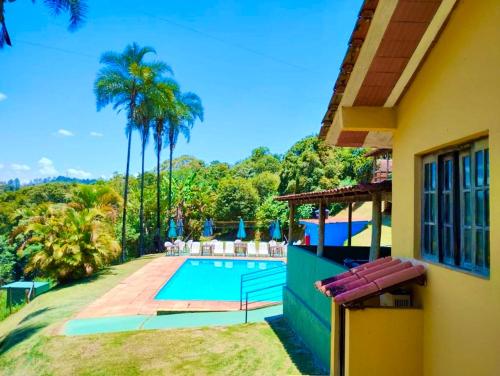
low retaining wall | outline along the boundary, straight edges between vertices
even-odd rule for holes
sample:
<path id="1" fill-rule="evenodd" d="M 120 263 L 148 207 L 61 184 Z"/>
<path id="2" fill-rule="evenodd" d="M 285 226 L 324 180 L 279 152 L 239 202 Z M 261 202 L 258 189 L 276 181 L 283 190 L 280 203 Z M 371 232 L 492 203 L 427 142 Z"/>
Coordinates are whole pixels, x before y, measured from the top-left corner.
<path id="1" fill-rule="evenodd" d="M 288 250 L 287 273 L 287 284 L 284 289 L 283 300 L 283 310 L 284 316 L 290 325 L 322 364 L 325 369 L 330 370 L 330 346 L 331 300 L 318 292 L 313 285 L 315 281 L 343 272 L 346 268 L 329 260 L 319 257 L 307 250 L 294 246 L 289 245 Z"/>

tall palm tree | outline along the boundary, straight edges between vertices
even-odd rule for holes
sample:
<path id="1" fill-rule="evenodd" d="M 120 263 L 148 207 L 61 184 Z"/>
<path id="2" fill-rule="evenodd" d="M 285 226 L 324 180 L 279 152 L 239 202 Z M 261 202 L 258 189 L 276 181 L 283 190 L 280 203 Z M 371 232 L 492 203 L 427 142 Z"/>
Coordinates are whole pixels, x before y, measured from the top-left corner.
<path id="1" fill-rule="evenodd" d="M 204 112 L 201 100 L 196 94 L 189 92 L 184 94 L 177 90 L 174 105 L 168 115 L 167 120 L 168 128 L 166 134 L 169 147 L 169 182 L 168 205 L 168 210 L 169 216 L 171 216 L 172 200 L 172 172 L 173 152 L 180 134 L 182 134 L 189 143 L 191 129 L 192 129 L 197 118 L 198 119 L 203 122 Z"/>
<path id="2" fill-rule="evenodd" d="M 70 17 L 68 29 L 72 31 L 76 30 L 84 21 L 87 10 L 87 0 L 45 0 L 44 4 L 51 9 L 54 14 L 58 15 L 64 12 L 69 13 Z M 3 48 L 5 44 L 12 46 L 11 40 L 5 22 L 5 3 L 8 2 L 12 3 L 16 0 L 0 0 L 0 48 Z"/>
<path id="3" fill-rule="evenodd" d="M 146 92 L 144 93 L 141 101 L 137 107 L 135 123 L 140 135 L 141 143 L 141 171 L 140 194 L 140 211 L 139 215 L 140 219 L 140 228 L 139 251 L 140 256 L 144 256 L 144 177 L 145 149 L 149 140 L 150 128 L 152 117 L 151 101 Z"/>
<path id="4" fill-rule="evenodd" d="M 175 106 L 175 93 L 178 92 L 179 88 L 176 82 L 170 79 L 168 80 L 162 78 L 154 87 L 154 91 L 151 97 L 153 102 L 154 119 L 153 132 L 156 156 L 156 171 L 157 175 L 156 180 L 156 227 L 155 242 L 156 250 L 159 251 L 161 247 L 161 221 L 160 216 L 161 210 L 160 195 L 161 197 L 160 186 L 160 171 L 161 153 L 163 146 L 163 140 L 165 136 L 167 118 L 169 114 Z"/>
<path id="5" fill-rule="evenodd" d="M 156 52 L 152 47 L 140 47 L 135 43 L 127 46 L 122 53 L 110 52 L 106 52 L 101 56 L 100 63 L 106 65 L 98 72 L 94 87 L 98 111 L 109 104 L 113 104 L 113 109 L 117 109 L 118 111 L 125 110 L 127 113 L 126 135 L 128 139 L 126 169 L 124 187 L 124 197 L 122 223 L 122 262 L 125 261 L 126 251 L 126 224 L 129 174 L 131 142 L 131 136 L 134 125 L 135 113 L 137 105 L 141 94 L 145 89 L 145 77 L 149 78 L 152 75 L 159 75 L 165 72 L 171 72 L 171 69 L 165 64 L 158 62 L 148 63 L 144 62 L 144 57 L 149 54 Z"/>

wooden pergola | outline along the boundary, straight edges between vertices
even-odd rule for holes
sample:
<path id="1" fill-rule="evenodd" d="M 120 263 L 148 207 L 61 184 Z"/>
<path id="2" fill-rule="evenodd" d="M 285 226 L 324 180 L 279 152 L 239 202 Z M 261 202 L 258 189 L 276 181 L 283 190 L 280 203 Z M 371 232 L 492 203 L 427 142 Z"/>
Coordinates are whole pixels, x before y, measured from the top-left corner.
<path id="1" fill-rule="evenodd" d="M 318 243 L 317 250 L 317 255 L 322 257 L 324 249 L 326 206 L 331 203 L 348 203 L 348 246 L 351 246 L 352 234 L 352 211 L 353 203 L 358 202 L 372 202 L 372 233 L 370 251 L 370 260 L 378 258 L 380 251 L 382 220 L 382 201 L 392 201 L 392 182 L 389 180 L 379 182 L 369 183 L 327 190 L 286 195 L 277 197 L 276 200 L 288 202 L 290 211 L 289 218 L 289 224 L 288 241 L 292 242 L 292 232 L 296 207 L 303 204 L 313 204 L 318 205 L 319 209 Z"/>

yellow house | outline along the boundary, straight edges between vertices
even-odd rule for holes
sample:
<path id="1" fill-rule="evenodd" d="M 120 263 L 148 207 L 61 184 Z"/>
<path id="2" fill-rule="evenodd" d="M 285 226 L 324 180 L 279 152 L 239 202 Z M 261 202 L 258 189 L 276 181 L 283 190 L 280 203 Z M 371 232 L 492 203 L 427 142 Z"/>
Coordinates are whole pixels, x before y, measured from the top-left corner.
<path id="1" fill-rule="evenodd" d="M 393 149 L 392 196 L 392 256 L 417 260 L 427 267 L 427 284 L 413 287 L 415 308 L 405 310 L 381 309 L 345 310 L 342 316 L 344 331 L 339 331 L 339 309 L 332 309 L 331 373 L 337 375 L 500 376 L 500 0 L 366 0 L 362 8 L 319 135 L 333 146 L 358 146 Z"/>

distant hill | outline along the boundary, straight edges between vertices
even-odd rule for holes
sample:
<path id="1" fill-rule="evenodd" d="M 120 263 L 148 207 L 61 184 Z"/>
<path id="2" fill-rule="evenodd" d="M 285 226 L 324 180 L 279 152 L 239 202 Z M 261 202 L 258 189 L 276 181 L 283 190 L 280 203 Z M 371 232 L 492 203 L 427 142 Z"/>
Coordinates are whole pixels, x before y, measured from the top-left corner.
<path id="1" fill-rule="evenodd" d="M 94 179 L 83 179 L 75 178 L 64 176 L 56 176 L 58 177 L 41 178 L 35 179 L 23 185 L 29 186 L 38 185 L 42 184 L 55 182 L 66 183 L 72 183 L 89 184 L 93 184 L 98 180 Z"/>

